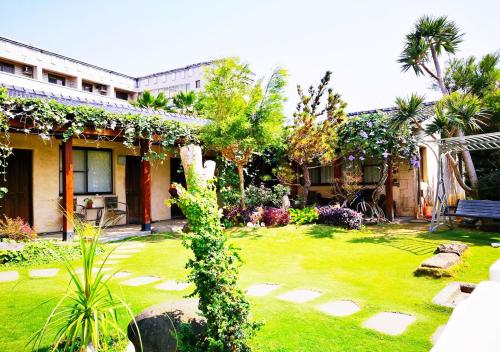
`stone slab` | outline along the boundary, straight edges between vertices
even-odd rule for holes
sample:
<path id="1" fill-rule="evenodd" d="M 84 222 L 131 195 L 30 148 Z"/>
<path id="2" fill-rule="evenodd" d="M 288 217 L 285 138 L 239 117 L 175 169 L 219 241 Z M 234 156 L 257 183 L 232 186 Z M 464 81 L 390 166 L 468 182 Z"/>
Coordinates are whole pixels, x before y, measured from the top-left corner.
<path id="1" fill-rule="evenodd" d="M 181 291 L 189 287 L 190 283 L 182 282 L 180 281 L 170 280 L 163 283 L 159 284 L 154 287 L 157 289 L 171 291 Z"/>
<path id="2" fill-rule="evenodd" d="M 352 301 L 348 300 L 339 300 L 335 301 L 332 301 L 317 307 L 319 310 L 326 314 L 338 317 L 348 316 L 357 312 L 361 309 L 357 304 Z"/>
<path id="3" fill-rule="evenodd" d="M 407 314 L 391 312 L 381 312 L 365 321 L 363 325 L 364 327 L 375 330 L 382 333 L 395 336 L 401 334 L 416 320 L 415 316 Z"/>
<path id="4" fill-rule="evenodd" d="M 119 260 L 107 260 L 104 262 L 105 261 L 100 261 L 95 263 L 96 265 L 100 265 L 104 264 L 109 265 L 115 265 L 119 263 Z"/>
<path id="5" fill-rule="evenodd" d="M 114 268 L 108 267 L 103 267 L 101 270 L 101 272 L 106 272 L 111 270 Z M 81 274 L 83 273 L 83 268 L 78 268 L 76 271 L 76 273 Z M 99 270 L 99 268 L 95 267 L 92 270 L 93 273 L 97 273 Z"/>
<path id="6" fill-rule="evenodd" d="M 126 259 L 130 257 L 132 255 L 126 254 L 111 254 L 108 258 L 112 260 L 119 259 Z"/>
<path id="7" fill-rule="evenodd" d="M 161 278 L 159 277 L 148 275 L 150 276 L 141 276 L 133 278 L 132 278 L 121 283 L 122 285 L 131 286 L 140 286 L 145 285 L 161 280 Z"/>
<path id="8" fill-rule="evenodd" d="M 264 283 L 262 284 L 255 284 L 249 287 L 246 292 L 249 296 L 261 297 L 269 294 L 278 288 L 281 285 L 275 284 Z"/>
<path id="9" fill-rule="evenodd" d="M 2 271 L 4 272 L 0 272 L 0 282 L 9 282 L 18 280 L 19 276 L 19 275 L 17 271 Z"/>
<path id="10" fill-rule="evenodd" d="M 123 248 L 117 248 L 113 253 L 120 255 L 121 254 L 133 254 L 138 253 L 142 250 L 140 249 L 135 249 L 129 248 L 131 249 Z"/>
<path id="11" fill-rule="evenodd" d="M 489 276 L 491 281 L 500 282 L 500 259 L 493 264 L 491 266 L 489 270 Z"/>
<path id="12" fill-rule="evenodd" d="M 313 300 L 321 296 L 322 294 L 321 292 L 314 290 L 301 289 L 297 289 L 297 290 L 290 291 L 278 296 L 277 298 L 281 300 L 283 300 L 295 303 L 305 303 L 309 301 Z"/>
<path id="13" fill-rule="evenodd" d="M 432 257 L 425 260 L 421 265 L 421 267 L 441 269 L 447 269 L 456 264 L 460 262 L 460 257 L 454 253 L 438 253 Z"/>
<path id="14" fill-rule="evenodd" d="M 41 277 L 43 278 L 48 277 L 52 277 L 56 276 L 60 269 L 56 268 L 52 268 L 48 269 L 38 269 L 30 270 L 29 275 L 31 277 Z"/>
<path id="15" fill-rule="evenodd" d="M 437 252 L 440 253 L 454 253 L 460 256 L 469 248 L 466 244 L 458 242 L 452 242 L 448 243 L 440 244 L 437 248 Z"/>
<path id="16" fill-rule="evenodd" d="M 25 243 L 15 242 L 0 242 L 0 250 L 5 250 L 18 251 L 22 250 L 25 246 Z"/>
<path id="17" fill-rule="evenodd" d="M 431 342 L 433 345 L 436 344 L 440 337 L 446 327 L 446 324 L 439 326 L 436 330 L 431 337 Z"/>
<path id="18" fill-rule="evenodd" d="M 450 283 L 444 288 L 433 298 L 432 302 L 437 305 L 453 308 L 459 303 L 463 301 L 468 298 L 470 294 L 474 289 L 475 285 L 473 284 L 457 282 Z"/>

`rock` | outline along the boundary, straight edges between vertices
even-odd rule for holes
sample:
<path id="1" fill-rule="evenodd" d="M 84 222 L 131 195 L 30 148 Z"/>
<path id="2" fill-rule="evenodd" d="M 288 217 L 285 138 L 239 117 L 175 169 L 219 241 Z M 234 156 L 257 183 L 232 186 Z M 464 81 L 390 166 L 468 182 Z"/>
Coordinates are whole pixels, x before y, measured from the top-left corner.
<path id="1" fill-rule="evenodd" d="M 251 222 L 249 222 L 245 225 L 248 227 L 252 227 L 255 225 Z"/>
<path id="2" fill-rule="evenodd" d="M 0 242 L 0 250 L 4 250 L 7 251 L 9 250 L 14 251 L 18 251 L 22 250 L 25 246 L 25 243 L 13 242 Z"/>
<path id="3" fill-rule="evenodd" d="M 454 253 L 460 256 L 468 249 L 468 246 L 465 244 L 457 242 L 450 242 L 452 243 L 447 243 L 439 245 L 437 249 L 438 254 L 439 253 Z"/>
<path id="4" fill-rule="evenodd" d="M 172 352 L 177 351 L 177 341 L 174 333 L 178 331 L 182 323 L 186 323 L 191 324 L 195 336 L 201 336 L 206 328 L 206 320 L 198 314 L 198 300 L 194 299 L 188 299 L 175 302 L 168 302 L 160 304 L 147 308 L 134 318 L 139 329 L 142 342 L 142 350 L 136 327 L 133 321 L 130 322 L 127 329 L 128 337 L 134 346 L 137 352 Z"/>
<path id="5" fill-rule="evenodd" d="M 439 253 L 421 263 L 421 267 L 432 268 L 442 269 L 446 269 L 456 264 L 460 261 L 460 257 L 455 253 Z"/>

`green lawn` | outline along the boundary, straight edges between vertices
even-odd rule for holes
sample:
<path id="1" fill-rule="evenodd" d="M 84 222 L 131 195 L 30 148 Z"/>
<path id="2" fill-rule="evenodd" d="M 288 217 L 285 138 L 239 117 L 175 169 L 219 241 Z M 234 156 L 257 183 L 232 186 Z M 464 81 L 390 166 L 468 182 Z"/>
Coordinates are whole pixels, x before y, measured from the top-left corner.
<path id="1" fill-rule="evenodd" d="M 432 305 L 432 297 L 450 281 L 479 282 L 488 278 L 488 268 L 500 255 L 500 249 L 491 248 L 490 242 L 500 240 L 500 234 L 463 230 L 455 230 L 431 234 L 412 225 L 370 227 L 361 231 L 346 231 L 328 226 L 313 225 L 300 227 L 292 226 L 270 229 L 237 229 L 229 231 L 232 242 L 241 247 L 244 263 L 241 269 L 241 287 L 245 288 L 255 283 L 278 283 L 282 286 L 267 297 L 251 298 L 253 317 L 265 321 L 265 325 L 252 342 L 256 351 L 351 351 L 428 351 L 431 346 L 430 337 L 437 327 L 447 321 L 452 310 Z M 28 279 L 28 268 L 17 268 L 22 279 L 14 283 L 0 283 L 0 351 L 24 351 L 25 343 L 30 334 L 42 325 L 55 301 L 45 302 L 64 293 L 69 278 L 62 273 L 55 278 Z M 165 279 L 184 279 L 186 274 L 184 266 L 189 253 L 182 247 L 180 240 L 168 235 L 137 239 L 147 244 L 143 250 L 115 266 L 139 274 L 158 275 Z M 450 240 L 461 240 L 471 246 L 464 264 L 453 279 L 435 279 L 413 276 L 413 272 L 420 262 L 431 255 L 438 243 Z M 179 299 L 190 291 L 171 293 L 154 289 L 154 284 L 138 287 L 118 286 L 121 280 L 113 281 L 112 288 L 129 302 L 135 313 L 155 303 Z M 418 320 L 403 334 L 396 337 L 387 336 L 361 327 L 364 320 L 381 311 L 393 311 L 414 314 Z M 361 306 L 361 311 L 349 317 L 334 318 L 317 311 L 315 306 L 336 299 L 352 299 Z M 318 289 L 324 294 L 317 299 L 301 305 L 277 300 L 277 295 L 295 288 Z M 14 270 L 10 267 L 1 270 Z"/>

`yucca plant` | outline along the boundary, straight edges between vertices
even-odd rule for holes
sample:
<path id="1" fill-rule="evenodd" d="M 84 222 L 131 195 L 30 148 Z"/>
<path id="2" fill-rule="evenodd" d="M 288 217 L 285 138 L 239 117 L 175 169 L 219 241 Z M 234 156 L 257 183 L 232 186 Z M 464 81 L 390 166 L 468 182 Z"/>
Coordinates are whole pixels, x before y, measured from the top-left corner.
<path id="1" fill-rule="evenodd" d="M 100 265 L 95 265 L 97 247 L 101 228 L 87 224 L 76 224 L 76 232 L 78 236 L 82 254 L 83 276 L 79 276 L 71 263 L 68 259 L 63 259 L 63 264 L 70 277 L 70 284 L 67 292 L 58 302 L 51 312 L 43 327 L 32 336 L 28 343 L 32 345 L 32 350 L 39 349 L 43 339 L 49 334 L 54 334 L 50 351 L 108 351 L 111 338 L 123 338 L 127 335 L 121 330 L 118 324 L 118 310 L 124 310 L 133 320 L 134 316 L 128 305 L 121 299 L 115 297 L 108 286 L 108 282 L 112 276 L 104 277 L 103 268 L 112 251 L 108 253 Z"/>

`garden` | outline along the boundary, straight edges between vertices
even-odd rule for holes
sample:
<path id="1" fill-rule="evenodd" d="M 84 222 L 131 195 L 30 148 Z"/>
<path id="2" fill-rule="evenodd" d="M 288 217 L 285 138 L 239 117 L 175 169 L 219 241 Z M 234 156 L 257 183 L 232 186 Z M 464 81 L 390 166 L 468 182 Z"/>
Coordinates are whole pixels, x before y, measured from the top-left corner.
<path id="1" fill-rule="evenodd" d="M 0 95 L 3 168 L 9 155 L 9 120 L 21 117 L 32 126 L 24 131 L 47 139 L 64 128 L 63 139 L 83 136 L 84 130 L 121 130 L 124 145 L 132 149 L 146 140 L 146 159 L 165 159 L 172 154 L 180 157 L 186 184 L 171 184 L 165 206 L 178 206 L 188 221 L 182 232 L 131 237 L 117 242 L 102 243 L 100 239 L 105 228 L 72 219 L 76 236 L 69 244 L 40 238 L 24 220 L 5 218 L 0 222 L 0 311 L 2 318 L 0 350 L 10 351 L 126 351 L 139 350 L 186 351 L 243 352 L 252 351 L 428 351 L 456 304 L 436 304 L 435 297 L 452 282 L 476 284 L 487 278 L 490 265 L 500 256 L 492 244 L 500 242 L 500 234 L 474 228 L 479 224 L 459 219 L 455 224 L 469 226 L 430 232 L 421 214 L 424 204 L 419 200 L 415 207 L 420 223 L 394 222 L 393 177 L 398 167 L 418 174 L 423 158 L 419 149 L 423 135 L 430 139 L 461 136 L 497 126 L 498 108 L 498 54 L 487 55 L 481 62 L 454 60 L 443 72 L 435 55 L 452 54 L 463 38 L 455 24 L 444 18 L 423 17 L 417 21 L 415 31 L 408 34 L 400 60 L 403 70 L 413 69 L 417 75 L 428 74 L 442 91 L 443 98 L 430 106 L 418 95 L 398 99 L 392 115 L 381 111 L 347 117 L 345 102 L 331 85 L 332 72 L 326 72 L 317 86 L 297 87 L 298 101 L 292 124 L 286 126 L 283 108 L 287 72 L 278 67 L 267 80 L 255 78 L 248 65 L 235 58 L 223 59 L 207 70 L 204 90 L 198 95 L 176 97 L 178 113 L 200 115 L 210 122 L 196 127 L 167 123 L 159 118 L 115 114 L 88 107 L 68 107 L 51 102 Z M 451 182 L 459 184 L 468 198 L 479 198 L 483 191 L 474 164 L 482 156 L 465 151 L 446 153 Z M 319 166 L 331 166 L 334 174 L 328 186 L 331 198 L 313 197 L 313 170 Z M 365 199 L 359 195 L 367 189 L 360 180 L 365 176 L 364 161 L 377 160 L 376 174 Z M 421 270 L 423 263 L 441 253 L 454 257 L 453 265 Z M 146 93 L 135 104 L 166 110 L 163 98 Z M 429 57 L 434 57 L 434 72 L 428 67 Z"/>

